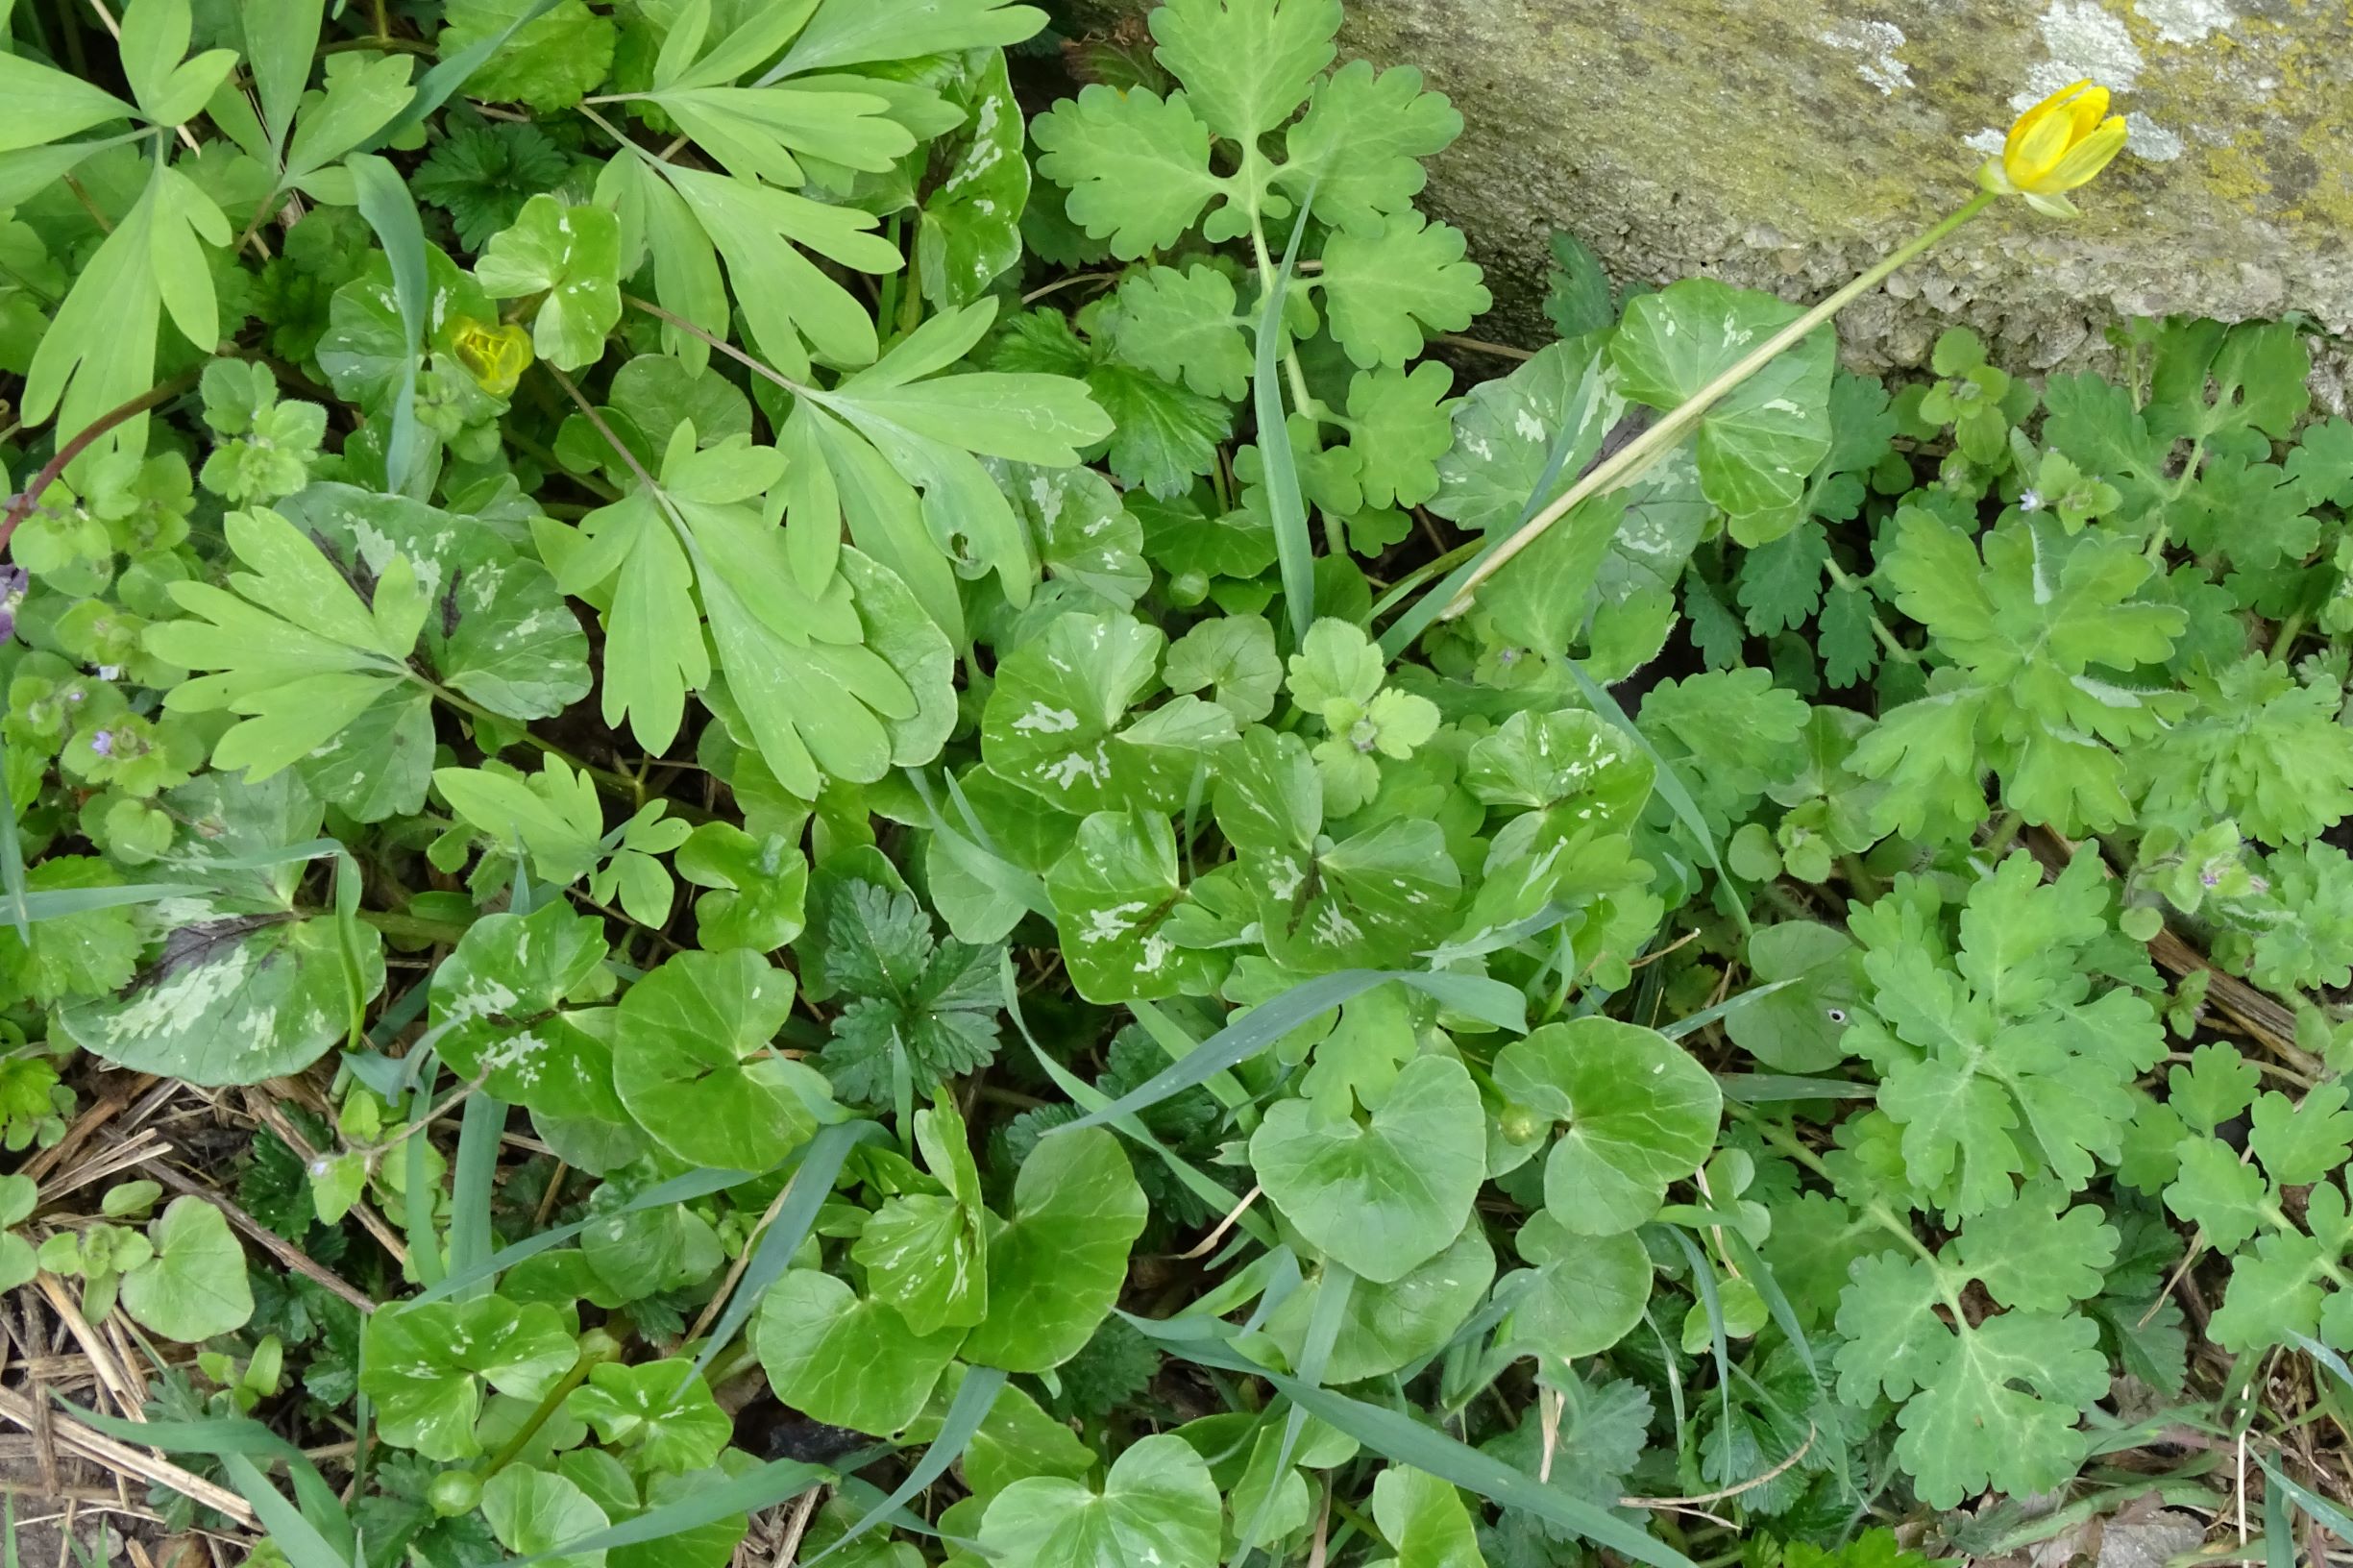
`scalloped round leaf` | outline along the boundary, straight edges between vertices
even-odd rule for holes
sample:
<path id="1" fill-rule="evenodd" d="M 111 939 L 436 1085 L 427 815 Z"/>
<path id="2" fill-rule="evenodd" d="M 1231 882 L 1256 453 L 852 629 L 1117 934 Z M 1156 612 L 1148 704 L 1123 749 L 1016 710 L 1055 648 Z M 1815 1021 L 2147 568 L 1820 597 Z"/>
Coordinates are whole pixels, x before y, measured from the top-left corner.
<path id="1" fill-rule="evenodd" d="M 1463 773 L 1463 787 L 1486 804 L 1560 811 L 1563 821 L 1630 830 L 1651 796 L 1656 765 L 1624 728 L 1583 709 L 1566 709 L 1543 715 L 1525 710 L 1513 714 L 1494 732 L 1472 744 Z"/>
<path id="2" fill-rule="evenodd" d="M 481 1512 L 498 1543 L 520 1556 L 539 1557 L 550 1568 L 603 1568 L 606 1556 L 602 1551 L 557 1555 L 553 1549 L 604 1529 L 611 1523 L 610 1515 L 575 1482 L 561 1475 L 539 1470 L 526 1464 L 511 1464 L 483 1482 L 480 1500 Z"/>
<path id="3" fill-rule="evenodd" d="M 1321 1116 L 1306 1100 L 1287 1099 L 1271 1106 L 1250 1141 L 1250 1159 L 1266 1195 L 1302 1236 L 1321 1252 L 1377 1285 L 1395 1282 L 1446 1248 L 1461 1234 L 1484 1173 L 1485 1117 L 1477 1088 L 1459 1061 L 1426 1055 L 1407 1064 L 1370 1120 Z"/>
<path id="4" fill-rule="evenodd" d="M 1161 927 L 1189 901 L 1179 874 L 1175 837 L 1167 818 L 1157 811 L 1094 813 L 1082 821 L 1067 852 L 1056 862 L 1046 879 L 1066 966 L 1080 995 L 1104 1005 L 1206 991 L 1210 972 L 1206 956 L 1179 947 Z"/>
<path id="5" fill-rule="evenodd" d="M 601 920 L 578 914 L 563 902 L 551 902 L 527 916 L 499 913 L 478 919 L 431 976 L 429 1018 L 447 1029 L 437 1043 L 442 1060 L 467 1080 L 481 1079 L 487 1093 L 551 1115 L 621 1121 L 626 1115 L 613 1089 L 610 1049 L 601 1039 L 574 1025 L 560 1011 L 563 999 L 596 973 L 607 951 Z"/>
<path id="6" fill-rule="evenodd" d="M 1537 1267 L 1537 1277 L 1505 1324 L 1504 1337 L 1516 1347 L 1561 1361 L 1599 1353 L 1617 1343 L 1640 1322 L 1652 1293 L 1653 1268 L 1647 1250 L 1631 1231 L 1603 1236 L 1577 1235 L 1547 1210 L 1531 1216 L 1517 1236 L 1520 1254 Z"/>
<path id="7" fill-rule="evenodd" d="M 1564 1126 L 1548 1158 L 1545 1175 L 1546 1210 L 1572 1233 L 1599 1237 L 1633 1229 L 1655 1213 L 1668 1184 L 1696 1172 L 1713 1148 L 1723 1099 L 1712 1075 L 1686 1052 L 1654 1031 L 1604 1017 L 1585 1017 L 1543 1026 L 1499 1051 L 1493 1064 L 1496 1086 L 1510 1101 Z"/>

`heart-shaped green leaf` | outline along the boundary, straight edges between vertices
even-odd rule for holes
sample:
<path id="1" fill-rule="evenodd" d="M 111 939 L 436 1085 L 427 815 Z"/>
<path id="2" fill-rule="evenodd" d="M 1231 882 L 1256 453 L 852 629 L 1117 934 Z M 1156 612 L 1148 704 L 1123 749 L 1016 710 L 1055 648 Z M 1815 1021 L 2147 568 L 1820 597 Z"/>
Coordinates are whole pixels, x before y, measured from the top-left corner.
<path id="1" fill-rule="evenodd" d="M 963 1348 L 966 1360 L 1017 1372 L 1045 1372 L 1077 1355 L 1111 1310 L 1126 1278 L 1129 1252 L 1148 1214 L 1147 1203 L 1117 1139 L 1109 1130 L 1097 1127 L 1048 1136 L 1030 1155 L 1017 1177 L 1011 1219 L 992 1234 L 989 1250 L 989 1314 Z"/>
<path id="2" fill-rule="evenodd" d="M 1204 1460 L 1181 1435 L 1163 1433 L 1135 1442 L 1111 1465 L 1101 1491 L 1058 1477 L 1036 1477 L 1014 1482 L 990 1503 L 979 1531 L 981 1544 L 996 1561 L 1041 1568 L 1213 1568 L 1218 1560 L 1221 1510 L 1219 1493 Z"/>
<path id="3" fill-rule="evenodd" d="M 1688 1054 L 1654 1031 L 1600 1017 L 1545 1025 L 1497 1053 L 1494 1083 L 1512 1102 L 1564 1126 L 1548 1161 L 1545 1176 L 1546 1208 L 1568 1231 L 1603 1237 L 1635 1228 L 1656 1212 L 1668 1184 L 1697 1170 L 1712 1150 L 1723 1101 L 1713 1077 Z"/>
<path id="4" fill-rule="evenodd" d="M 809 1106 L 824 1097 L 823 1082 L 812 1069 L 766 1051 L 791 1011 L 795 983 L 791 972 L 773 968 L 758 953 L 737 950 L 677 953 L 631 989 L 621 1004 L 614 1040 L 613 1072 L 620 1098 L 646 1131 L 679 1158 L 699 1165 L 762 1170 L 772 1167 L 816 1132 L 817 1118 Z"/>
<path id="5" fill-rule="evenodd" d="M 767 1293 L 754 1323 L 753 1345 L 776 1397 L 819 1421 L 883 1436 L 897 1432 L 916 1418 L 966 1335 L 962 1328 L 948 1328 L 927 1335 L 915 1335 L 896 1309 L 871 1297 L 860 1297 L 846 1282 L 813 1269 L 788 1271 Z"/>
<path id="6" fill-rule="evenodd" d="M 1429 1055 L 1408 1064 L 1368 1121 L 1318 1115 L 1306 1100 L 1287 1099 L 1270 1108 L 1249 1145 L 1252 1164 L 1269 1199 L 1312 1245 L 1368 1281 L 1393 1283 L 1450 1245 L 1461 1232 L 1484 1174 L 1484 1115 L 1476 1086 L 1459 1061 Z"/>

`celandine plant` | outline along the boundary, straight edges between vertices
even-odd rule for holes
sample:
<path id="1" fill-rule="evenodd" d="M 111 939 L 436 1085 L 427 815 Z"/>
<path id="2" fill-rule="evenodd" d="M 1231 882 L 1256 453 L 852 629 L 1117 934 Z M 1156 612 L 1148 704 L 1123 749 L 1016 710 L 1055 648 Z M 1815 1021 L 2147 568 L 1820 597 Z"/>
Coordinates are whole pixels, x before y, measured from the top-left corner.
<path id="1" fill-rule="evenodd" d="M 1705 280 L 1627 294 L 1563 234 L 1546 344 L 1488 380 L 1481 269 L 1416 200 L 1461 117 L 1409 67 L 1338 61 L 1332 0 L 1169 0 L 1141 32 L 1063 38 L 1003 0 L 437 0 L 396 5 L 24 2 L 0 26 L 0 456 L 8 476 L 0 894 L 0 1275 L 109 1374 L 53 1419 L 170 1453 L 164 1523 L 237 1531 L 291 1568 L 1271 1565 L 1871 1568 L 2020 1551 L 2147 1498 L 2291 1556 L 2299 1527 L 2347 1529 L 2331 1490 L 2352 1344 L 2342 992 L 2353 979 L 2347 680 L 2353 424 L 2313 415 L 2294 326 L 2122 323 L 2119 373 L 2014 380 L 1960 327 L 1900 392 L 1835 367 L 1835 311 L 2010 193 L 2057 217 L 2124 140 L 2089 84 L 2029 110 L 1959 210 L 1811 309 Z M 192 1151 L 229 1125 L 225 1163 L 109 1141 L 159 1124 Z"/>

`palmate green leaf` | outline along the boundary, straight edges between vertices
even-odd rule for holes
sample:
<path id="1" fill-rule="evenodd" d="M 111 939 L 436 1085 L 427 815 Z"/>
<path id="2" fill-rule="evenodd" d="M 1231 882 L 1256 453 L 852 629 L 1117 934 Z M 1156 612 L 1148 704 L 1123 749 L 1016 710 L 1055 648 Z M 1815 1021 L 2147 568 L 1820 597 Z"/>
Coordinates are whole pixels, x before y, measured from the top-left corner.
<path id="1" fill-rule="evenodd" d="M 465 1301 L 385 1307 L 367 1319 L 359 1388 L 374 1404 L 382 1438 L 442 1462 L 470 1458 L 482 1452 L 475 1434 L 484 1381 L 503 1394 L 539 1398 L 576 1361 L 576 1349 L 555 1307 L 540 1304 L 519 1305 L 494 1293 Z"/>
<path id="2" fill-rule="evenodd" d="M 135 117 L 135 108 L 93 84 L 14 53 L 0 54 L 0 93 L 12 108 L 7 127 L 0 131 L 0 153 L 13 152 L 59 140 L 110 119 Z"/>
<path id="3" fill-rule="evenodd" d="M 1233 434 L 1234 415 L 1226 405 L 1190 388 L 1121 363 L 1104 363 L 1087 370 L 1085 385 L 1113 426 L 1106 457 L 1115 476 L 1158 497 L 1174 498 L 1188 493 L 1195 478 L 1215 470 L 1219 446 Z"/>
<path id="4" fill-rule="evenodd" d="M 135 202 L 84 265 L 26 369 L 20 411 L 28 424 L 40 424 L 54 414 L 64 432 L 77 432 L 153 384 L 159 310 L 168 314 L 182 337 L 208 355 L 219 345 L 219 314 L 205 243 L 224 247 L 232 237 L 227 219 L 210 196 L 180 170 L 159 160 Z M 142 412 L 115 426 L 88 451 L 143 453 L 149 416 Z"/>
<path id="5" fill-rule="evenodd" d="M 1778 537 L 1799 522 L 1807 479 L 1829 449 L 1828 404 L 1835 351 L 1831 333 L 1817 332 L 1786 351 L 1715 403 L 1700 421 L 1696 448 L 1701 482 L 1709 500 L 1728 513 L 1734 538 L 1752 547 Z M 1769 296 L 1703 279 L 1684 281 L 1632 302 L 1608 350 L 1626 398 L 1665 412 L 1682 404 L 1800 313 L 1799 308 Z"/>
<path id="6" fill-rule="evenodd" d="M 1367 61 L 1354 61 L 1315 85 L 1306 114 L 1286 133 L 1286 162 L 1275 182 L 1303 201 L 1312 187 L 1312 213 L 1328 226 L 1371 238 L 1382 233 L 1385 218 L 1408 211 L 1427 180 L 1419 160 L 1442 151 L 1461 133 L 1462 118 L 1443 94 L 1423 91 L 1421 72 L 1408 65 L 1378 72 Z"/>
<path id="7" fill-rule="evenodd" d="M 1041 1476 L 1016 1482 L 992 1500 L 981 1523 L 980 1542 L 995 1558 L 1047 1568 L 1128 1568 L 1143 1562 L 1169 1568 L 1214 1568 L 1219 1559 L 1221 1507 L 1218 1489 L 1204 1459 L 1181 1434 L 1163 1433 L 1142 1438 L 1126 1448 L 1112 1464 L 1100 1490 L 1060 1477 Z"/>
<path id="8" fill-rule="evenodd" d="M 1351 449 L 1360 455 L 1359 474 L 1367 505 L 1412 507 L 1434 497 L 1440 482 L 1434 461 L 1452 447 L 1455 434 L 1447 413 L 1452 373 L 1437 361 L 1424 361 L 1409 373 L 1386 369 L 1360 373 L 1351 380 L 1348 397 Z"/>
<path id="9" fill-rule="evenodd" d="M 1171 0 L 1152 15 L 1159 61 L 1185 83 L 1206 125 L 1220 137 L 1246 147 L 1291 117 L 1307 100 L 1311 86 L 1333 61 L 1340 16 L 1338 0 L 1274 0 L 1270 3 L 1238 3 L 1234 0 Z"/>
<path id="10" fill-rule="evenodd" d="M 1307 1100 L 1287 1099 L 1270 1108 L 1250 1142 L 1251 1163 L 1271 1202 L 1319 1250 L 1374 1284 L 1392 1283 L 1452 1243 L 1469 1219 L 1471 1203 L 1485 1173 L 1483 1120 L 1476 1090 L 1462 1065 L 1448 1058 L 1419 1057 L 1407 1066 L 1365 1122 L 1317 1112 Z"/>
<path id="11" fill-rule="evenodd" d="M 446 25 L 436 40 L 439 57 L 446 62 L 491 39 L 504 38 L 464 84 L 467 96 L 496 102 L 519 102 L 542 111 L 569 109 L 601 83 L 614 59 L 617 32 L 610 18 L 592 12 L 580 0 L 561 0 L 527 21 L 521 19 L 533 9 L 528 0 L 453 0 L 446 13 Z"/>
<path id="12" fill-rule="evenodd" d="M 538 194 L 526 203 L 515 223 L 492 238 L 475 267 L 476 278 L 492 299 L 540 296 L 530 322 L 536 355 L 563 370 L 579 370 L 602 356 L 605 336 L 620 319 L 621 306 L 619 287 L 620 228 L 614 214 L 599 207 L 571 207 L 555 196 Z"/>
<path id="13" fill-rule="evenodd" d="M 816 1420 L 883 1436 L 899 1431 L 916 1418 L 967 1335 L 963 1328 L 947 1327 L 926 1335 L 915 1335 L 897 1310 L 872 1297 L 861 1297 L 845 1282 L 815 1270 L 793 1269 L 771 1286 L 753 1325 L 752 1343 L 776 1396 Z"/>
<path id="14" fill-rule="evenodd" d="M 1112 1310 L 1126 1280 L 1130 1249 L 1145 1224 L 1148 1205 L 1116 1138 L 1105 1128 L 1084 1128 L 1043 1139 L 1023 1163 L 1014 1185 L 1012 1213 L 989 1237 L 989 1311 L 964 1343 L 961 1355 L 970 1363 L 1017 1372 L 1045 1373 L 1078 1354 Z"/>
<path id="15" fill-rule="evenodd" d="M 1713 1149 L 1722 1098 L 1713 1078 L 1686 1053 L 1654 1031 L 1606 1018 L 1590 1017 L 1544 1026 L 1497 1052 L 1495 1084 L 1512 1102 L 1563 1128 L 1546 1163 L 1546 1212 L 1573 1234 L 1604 1237 L 1630 1230 L 1654 1213 L 1668 1184 L 1695 1172 Z"/>
<path id="16" fill-rule="evenodd" d="M 329 326 L 317 342 L 316 356 L 337 395 L 372 413 L 389 411 L 412 358 L 391 263 L 382 252 L 371 251 L 354 279 L 336 288 L 329 303 Z M 497 318 L 498 309 L 477 280 L 433 244 L 424 245 L 425 281 L 422 304 L 427 328 L 422 345 L 448 363 L 454 359 L 455 334 L 464 321 L 490 322 Z"/>
<path id="17" fill-rule="evenodd" d="M 1322 250 L 1322 272 L 1317 276 L 1332 332 L 1353 362 L 1362 368 L 1400 368 L 1419 354 L 1424 338 L 1432 333 L 1461 331 L 1492 305 L 1478 266 L 1463 259 L 1466 242 L 1460 232 L 1409 211 L 1388 218 L 1379 235 L 1363 236 L 1342 230 L 1329 236 Z"/>
<path id="18" fill-rule="evenodd" d="M 926 1094 L 938 1082 L 986 1065 L 997 1050 L 997 950 L 948 939 L 935 943 L 928 918 L 910 894 L 860 879 L 849 881 L 831 898 L 824 923 L 823 977 L 829 991 L 851 998 L 837 1017 L 822 1060 L 837 1093 L 854 1101 L 888 1105 L 902 1075 L 915 1094 Z"/>
<path id="19" fill-rule="evenodd" d="M 1512 527 L 1534 508 L 1558 498 L 1598 452 L 1605 435 L 1624 412 L 1624 403 L 1591 349 L 1572 342 L 1547 346 L 1508 376 L 1477 383 L 1452 407 L 1456 435 L 1452 447 L 1435 461 L 1440 482 L 1429 509 L 1470 529 L 1490 534 Z M 1565 423 L 1576 422 L 1556 469 L 1551 458 Z"/>
<path id="20" fill-rule="evenodd" d="M 1131 274 L 1119 284 L 1108 332 L 1115 355 L 1165 380 L 1183 380 L 1191 390 L 1206 396 L 1238 402 L 1247 392 L 1253 359 L 1233 282 L 1214 267 L 1196 262 L 1183 270 L 1160 264 Z"/>
<path id="21" fill-rule="evenodd" d="M 1151 574 L 1141 555 L 1141 527 L 1125 509 L 1120 492 L 1100 474 L 1089 468 L 1045 468 L 989 460 L 987 465 L 1027 528 L 1046 576 L 1082 591 L 1114 609 L 1126 610 L 1151 586 Z"/>
<path id="22" fill-rule="evenodd" d="M 1182 91 L 1162 98 L 1144 87 L 1123 93 L 1097 83 L 1033 120 L 1029 134 L 1042 152 L 1037 170 L 1066 188 L 1069 220 L 1098 240 L 1108 240 L 1114 257 L 1128 260 L 1172 246 L 1198 222 L 1207 204 L 1229 187 L 1210 167 L 1210 134 Z"/>
<path id="23" fill-rule="evenodd" d="M 796 981 L 790 971 L 772 968 L 759 954 L 738 949 L 722 952 L 685 951 L 673 956 L 631 988 L 621 1003 L 613 1043 L 613 1077 L 622 1101 L 645 1131 L 680 1159 L 699 1165 L 758 1170 L 772 1168 L 816 1131 L 820 1108 L 831 1109 L 822 1080 L 812 1068 L 767 1051 L 792 1008 Z"/>

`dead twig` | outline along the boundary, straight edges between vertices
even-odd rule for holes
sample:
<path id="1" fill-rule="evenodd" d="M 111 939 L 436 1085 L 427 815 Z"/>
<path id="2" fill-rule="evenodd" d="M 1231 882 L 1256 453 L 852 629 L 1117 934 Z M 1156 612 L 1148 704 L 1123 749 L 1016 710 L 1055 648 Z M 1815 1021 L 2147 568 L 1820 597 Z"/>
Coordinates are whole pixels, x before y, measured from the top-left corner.
<path id="1" fill-rule="evenodd" d="M 30 1432 L 39 1432 L 45 1416 L 46 1427 L 58 1442 L 95 1463 L 152 1485 L 162 1485 L 233 1519 L 248 1530 L 258 1530 L 258 1521 L 248 1505 L 235 1494 L 165 1459 L 148 1455 L 131 1444 L 109 1436 L 67 1414 L 37 1407 L 31 1399 L 15 1391 L 0 1387 L 0 1416 Z"/>

